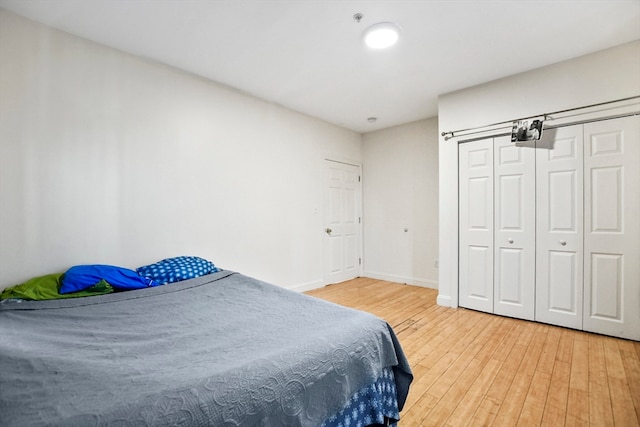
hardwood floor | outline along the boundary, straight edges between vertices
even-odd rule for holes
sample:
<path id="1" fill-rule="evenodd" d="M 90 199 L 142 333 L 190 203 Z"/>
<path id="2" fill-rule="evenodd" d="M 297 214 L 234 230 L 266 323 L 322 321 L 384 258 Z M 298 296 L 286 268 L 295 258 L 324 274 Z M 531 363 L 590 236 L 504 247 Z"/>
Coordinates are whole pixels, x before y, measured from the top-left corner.
<path id="1" fill-rule="evenodd" d="M 461 308 L 453 309 L 436 305 L 437 291 L 430 289 L 365 278 L 358 279 L 307 292 L 311 295 L 347 306 L 370 312 L 386 320 L 395 330 L 412 367 L 414 378 L 399 426 L 575 426 L 640 426 L 640 343 L 547 325 L 492 315 Z"/>

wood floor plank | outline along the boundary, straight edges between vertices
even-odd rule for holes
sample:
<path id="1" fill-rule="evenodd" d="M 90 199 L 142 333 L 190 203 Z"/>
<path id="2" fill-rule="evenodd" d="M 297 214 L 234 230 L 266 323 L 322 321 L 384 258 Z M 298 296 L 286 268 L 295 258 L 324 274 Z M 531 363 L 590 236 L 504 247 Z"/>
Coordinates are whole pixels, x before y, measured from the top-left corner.
<path id="1" fill-rule="evenodd" d="M 449 387 L 438 402 L 438 405 L 431 409 L 429 413 L 425 414 L 425 419 L 436 425 L 443 425 L 456 409 L 468 389 L 476 380 L 480 367 L 480 363 L 472 357 L 467 366 L 468 369 L 464 369 L 456 379 Z"/>
<path id="2" fill-rule="evenodd" d="M 490 426 L 494 425 L 494 421 L 500 407 L 500 403 L 492 398 L 485 395 L 484 397 L 470 421 L 469 425 L 474 426 Z"/>
<path id="3" fill-rule="evenodd" d="M 490 359 L 484 364 L 476 358 L 475 360 L 482 364 L 479 374 L 471 386 L 469 386 L 465 394 L 459 401 L 457 406 L 446 421 L 445 425 L 451 427 L 457 427 L 465 424 L 475 416 L 485 394 L 485 392 L 492 381 L 501 365 L 501 362 L 495 359 Z"/>
<path id="4" fill-rule="evenodd" d="M 565 426 L 590 426 L 589 405 L 589 398 L 588 391 L 584 391 L 580 389 L 570 388 L 568 396 L 567 412 L 566 417 Z"/>
<path id="5" fill-rule="evenodd" d="M 569 383 L 571 372 L 571 364 L 567 362 L 556 360 L 548 389 L 542 421 L 542 425 L 555 426 L 564 425 L 566 418 L 569 387 Z"/>
<path id="6" fill-rule="evenodd" d="M 631 427 L 638 426 L 638 420 L 636 415 L 633 401 L 631 395 L 631 391 L 629 387 L 617 340 L 610 338 L 604 338 L 603 342 L 608 384 L 612 406 L 612 412 L 614 419 L 614 424 L 618 426 L 627 426 Z"/>
<path id="7" fill-rule="evenodd" d="M 504 342 L 508 339 L 509 333 L 513 328 L 513 324 L 503 317 L 496 316 L 497 322 L 491 330 L 487 330 L 487 336 L 485 337 L 486 343 L 482 350 L 474 357 L 483 364 L 487 363 L 491 360 L 500 360 L 495 358 L 495 356 L 504 346 Z"/>
<path id="8" fill-rule="evenodd" d="M 551 379 L 551 374 L 538 370 L 536 370 L 531 380 L 530 386 L 523 404 L 517 426 L 539 426 L 542 421 L 546 402 Z"/>
<path id="9" fill-rule="evenodd" d="M 640 423 L 640 352 L 635 350 L 640 349 L 640 343 L 637 343 L 626 340 L 616 340 L 619 350 L 620 355 L 624 368 L 624 372 L 634 406 L 638 423 Z"/>
<path id="10" fill-rule="evenodd" d="M 546 338 L 536 365 L 530 387 L 519 418 L 518 425 L 532 425 L 536 426 L 541 424 L 544 414 L 553 371 L 555 364 L 557 351 L 561 333 L 557 328 L 548 327 L 544 329 L 546 333 Z"/>
<path id="11" fill-rule="evenodd" d="M 546 329 L 531 327 L 530 323 L 527 328 L 532 331 L 532 336 L 526 340 L 529 344 L 527 348 L 520 364 L 517 368 L 515 375 L 495 420 L 498 425 L 516 425 L 519 421 L 534 374 L 535 368 L 539 359 L 546 336 Z"/>
<path id="12" fill-rule="evenodd" d="M 439 358 L 435 364 L 426 366 L 421 363 L 417 365 L 425 368 L 425 371 L 423 375 L 417 383 L 419 384 L 415 392 L 419 393 L 419 397 L 426 395 L 431 388 L 445 373 L 458 357 L 459 356 L 453 353 L 444 352 L 441 358 Z M 439 399 L 440 397 L 432 393 L 429 395 Z M 409 394 L 414 392 L 413 390 Z"/>
<path id="13" fill-rule="evenodd" d="M 370 312 L 386 320 L 394 329 L 413 369 L 414 377 L 402 415 L 399 427 L 462 426 L 640 426 L 640 343 L 463 309 L 453 309 L 436 305 L 437 290 L 366 278 L 358 279 L 307 292 L 311 295 L 350 307 Z"/>
<path id="14" fill-rule="evenodd" d="M 536 367 L 536 371 L 552 374 L 555 362 L 557 359 L 558 348 L 560 343 L 561 333 L 562 329 L 553 327 L 548 327 L 546 340 L 544 344 L 540 358 Z"/>
<path id="15" fill-rule="evenodd" d="M 589 393 L 590 423 L 593 425 L 614 425 L 610 395 L 608 383 L 606 364 L 604 352 L 603 337 L 596 335 L 589 335 Z"/>
<path id="16" fill-rule="evenodd" d="M 560 328 L 554 328 L 560 332 L 560 339 L 558 344 L 558 348 L 556 354 L 556 361 L 562 362 L 571 363 L 573 355 L 574 338 L 576 333 L 576 331 L 570 329 Z"/>
<path id="17" fill-rule="evenodd" d="M 502 354 L 507 354 L 506 359 L 502 360 L 503 363 L 494 380 L 487 391 L 487 395 L 493 399 L 501 405 L 505 398 L 516 374 L 519 366 L 526 353 L 528 346 L 519 338 L 528 336 L 524 332 L 526 329 L 526 324 L 517 324 L 520 333 L 515 342 L 508 348 L 503 349 Z"/>

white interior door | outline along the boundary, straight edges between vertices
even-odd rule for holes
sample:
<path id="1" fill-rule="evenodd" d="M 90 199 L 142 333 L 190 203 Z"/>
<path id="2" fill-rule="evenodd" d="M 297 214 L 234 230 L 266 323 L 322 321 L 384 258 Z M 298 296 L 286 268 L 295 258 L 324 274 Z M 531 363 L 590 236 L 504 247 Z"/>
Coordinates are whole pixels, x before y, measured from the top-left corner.
<path id="1" fill-rule="evenodd" d="M 360 167 L 355 165 L 325 160 L 325 198 L 324 207 L 325 227 L 323 231 L 325 260 L 324 265 L 324 278 L 325 284 L 336 283 L 359 277 L 361 269 L 361 197 Z"/>
<path id="2" fill-rule="evenodd" d="M 536 223 L 536 299 L 535 320 L 571 328 L 582 329 L 583 305 L 583 125 L 578 125 L 545 131 L 542 139 L 536 143 Z"/>
<path id="3" fill-rule="evenodd" d="M 584 124 L 585 151 L 584 156 L 585 161 L 584 276 L 584 330 L 633 339 L 640 340 L 640 118 L 636 116 Z"/>
<path id="4" fill-rule="evenodd" d="M 493 313 L 493 178 L 493 138 L 467 143 L 459 144 L 459 190 L 460 206 L 459 229 L 459 305 L 468 308 Z"/>
<path id="5" fill-rule="evenodd" d="M 494 138 L 494 309 L 494 313 L 533 321 L 535 304 L 535 143 L 513 144 L 509 136 Z"/>

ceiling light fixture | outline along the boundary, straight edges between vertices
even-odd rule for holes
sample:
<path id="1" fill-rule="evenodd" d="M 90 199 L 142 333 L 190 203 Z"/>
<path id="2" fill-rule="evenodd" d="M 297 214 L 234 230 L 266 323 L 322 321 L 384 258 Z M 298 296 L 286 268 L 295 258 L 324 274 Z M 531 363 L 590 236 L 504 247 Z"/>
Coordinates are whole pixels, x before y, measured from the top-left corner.
<path id="1" fill-rule="evenodd" d="M 366 44 L 368 47 L 376 49 L 383 49 L 391 46 L 395 44 L 399 37 L 400 29 L 396 24 L 389 22 L 383 22 L 372 25 L 364 31 L 363 37 Z"/>

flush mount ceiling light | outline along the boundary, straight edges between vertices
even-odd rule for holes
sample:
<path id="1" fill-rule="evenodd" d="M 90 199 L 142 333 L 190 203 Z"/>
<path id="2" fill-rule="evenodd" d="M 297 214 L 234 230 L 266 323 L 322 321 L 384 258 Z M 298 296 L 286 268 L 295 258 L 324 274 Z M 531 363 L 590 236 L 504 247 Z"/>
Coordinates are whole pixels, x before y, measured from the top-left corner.
<path id="1" fill-rule="evenodd" d="M 395 44 L 399 38 L 400 28 L 396 25 L 390 22 L 383 22 L 372 25 L 364 31 L 363 37 L 366 44 L 368 47 L 376 49 L 383 49 L 391 46 Z"/>

